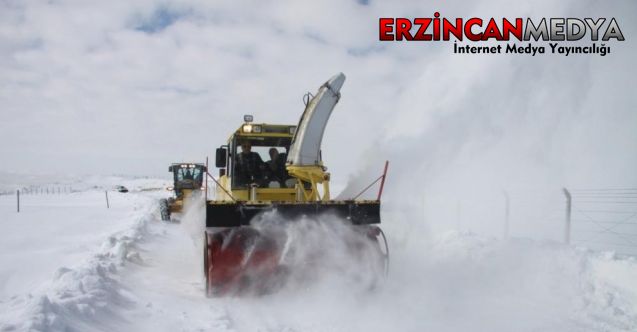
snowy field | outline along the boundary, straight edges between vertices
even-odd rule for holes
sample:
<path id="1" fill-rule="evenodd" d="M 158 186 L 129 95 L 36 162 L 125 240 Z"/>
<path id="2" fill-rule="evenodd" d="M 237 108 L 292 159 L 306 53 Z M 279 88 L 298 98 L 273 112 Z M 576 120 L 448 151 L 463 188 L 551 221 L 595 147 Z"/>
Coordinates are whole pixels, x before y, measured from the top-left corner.
<path id="1" fill-rule="evenodd" d="M 391 253 L 390 273 L 384 285 L 373 292 L 357 289 L 347 275 L 325 270 L 319 282 L 305 287 L 289 287 L 269 296 L 240 298 L 205 298 L 201 263 L 201 204 L 192 203 L 181 224 L 169 224 L 159 221 L 157 201 L 166 191 L 145 191 L 144 188 L 160 188 L 165 184 L 159 180 L 94 179 L 81 191 L 68 194 L 23 196 L 21 213 L 15 213 L 15 196 L 0 196 L 0 220 L 2 227 L 0 246 L 0 331 L 398 331 L 637 331 L 637 261 L 633 258 L 522 238 L 499 240 L 467 232 L 449 231 L 423 236 L 424 230 L 416 226 L 407 231 L 399 224 L 386 223 L 383 227 L 388 235 Z M 106 209 L 103 189 L 120 182 L 133 190 L 129 193 L 109 192 L 111 208 Z M 384 214 L 391 214 L 393 207 L 387 206 Z"/>

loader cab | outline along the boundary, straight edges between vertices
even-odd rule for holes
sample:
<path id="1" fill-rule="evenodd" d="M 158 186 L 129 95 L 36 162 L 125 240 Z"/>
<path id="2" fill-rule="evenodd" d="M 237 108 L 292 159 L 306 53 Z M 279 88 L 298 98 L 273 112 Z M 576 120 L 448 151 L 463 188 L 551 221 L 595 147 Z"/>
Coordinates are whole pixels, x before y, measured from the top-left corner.
<path id="1" fill-rule="evenodd" d="M 174 163 L 169 168 L 169 172 L 173 173 L 174 190 L 178 198 L 183 195 L 183 190 L 200 190 L 206 170 L 205 165 L 193 163 Z"/>
<path id="2" fill-rule="evenodd" d="M 258 194 L 258 199 L 268 200 L 287 199 L 294 195 L 294 181 L 288 173 L 285 167 L 285 163 L 296 127 L 292 125 L 253 124 L 251 118 L 247 118 L 244 124 L 237 129 L 229 139 L 227 145 L 217 149 L 216 166 L 220 168 L 220 175 L 225 188 L 229 189 L 234 197 L 243 200 L 248 200 L 249 192 L 252 187 L 256 187 Z"/>

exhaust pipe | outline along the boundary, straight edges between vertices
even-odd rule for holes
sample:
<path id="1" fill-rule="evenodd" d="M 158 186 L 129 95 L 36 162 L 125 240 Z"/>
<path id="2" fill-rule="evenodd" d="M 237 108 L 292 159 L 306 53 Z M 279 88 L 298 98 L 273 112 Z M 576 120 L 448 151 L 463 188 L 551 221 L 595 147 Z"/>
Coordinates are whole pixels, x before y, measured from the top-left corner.
<path id="1" fill-rule="evenodd" d="M 250 189 L 249 198 L 250 201 L 256 201 L 257 199 L 257 189 L 258 185 L 253 183 L 253 184 L 250 185 Z"/>

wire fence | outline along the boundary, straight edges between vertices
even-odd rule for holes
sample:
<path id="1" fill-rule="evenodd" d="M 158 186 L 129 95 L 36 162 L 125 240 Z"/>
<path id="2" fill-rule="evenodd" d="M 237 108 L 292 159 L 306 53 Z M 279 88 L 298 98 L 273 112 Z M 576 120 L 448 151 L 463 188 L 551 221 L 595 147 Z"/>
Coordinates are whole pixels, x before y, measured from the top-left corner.
<path id="1" fill-rule="evenodd" d="M 599 188 L 595 189 L 574 189 L 569 191 L 572 196 L 571 212 L 572 234 L 572 243 L 582 245 L 593 249 L 608 250 L 613 250 L 619 253 L 637 255 L 637 188 Z"/>
<path id="2" fill-rule="evenodd" d="M 457 202 L 437 202 L 426 208 L 436 210 L 446 210 L 446 215 L 439 219 L 457 223 L 455 228 L 474 230 L 494 235 L 499 235 L 503 238 L 516 237 L 553 240 L 598 251 L 613 251 L 620 254 L 637 256 L 637 188 L 592 188 L 588 189 L 568 188 L 559 189 L 534 191 L 526 190 L 503 190 L 500 196 L 495 191 L 481 196 L 456 197 Z"/>
<path id="3" fill-rule="evenodd" d="M 21 211 L 22 202 L 33 207 L 33 202 L 42 202 L 41 198 L 36 200 L 36 196 L 48 196 L 57 201 L 66 199 L 63 195 L 72 195 L 70 194 L 92 191 L 103 191 L 107 209 L 111 206 L 109 199 L 109 191 L 118 191 L 124 193 L 129 191 L 126 188 L 119 186 L 114 187 L 110 189 L 100 186 L 86 186 L 79 188 L 68 185 L 50 185 L 48 186 L 26 186 L 19 189 L 11 190 L 6 190 L 0 191 L 0 197 L 4 201 L 3 204 L 6 205 L 7 199 L 12 199 L 12 195 L 15 200 L 15 212 L 20 213 Z M 163 190 L 163 188 L 149 187 L 139 191 L 154 191 Z M 60 198 L 53 198 L 57 196 Z"/>
<path id="4" fill-rule="evenodd" d="M 54 185 L 52 186 L 30 186 L 17 189 L 5 190 L 0 191 L 0 196 L 12 195 L 16 195 L 18 190 L 21 195 L 48 195 L 65 194 L 72 193 L 80 191 L 76 189 L 69 185 Z"/>
<path id="5" fill-rule="evenodd" d="M 502 215 L 503 220 L 502 233 L 505 238 L 510 236 L 537 237 L 547 238 L 546 234 L 533 234 L 540 229 L 552 229 L 550 238 L 570 244 L 580 245 L 595 250 L 612 250 L 621 254 L 637 255 L 637 188 L 602 188 L 574 189 L 564 188 L 560 195 L 556 190 L 554 196 L 543 193 L 502 191 L 502 212 L 495 215 Z M 31 195 L 61 195 L 82 191 L 69 185 L 48 185 L 46 186 L 28 186 L 18 189 L 0 191 L 0 196 L 12 195 L 17 197 Z M 469 215 L 473 218 L 480 213 L 469 213 L 472 206 L 465 201 L 461 204 L 459 200 L 454 208 L 458 225 L 462 224 L 463 214 Z M 206 189 L 207 198 L 216 191 L 216 183 L 207 180 Z M 486 207 L 491 210 L 497 207 Z M 480 206 L 476 200 L 475 205 Z"/>

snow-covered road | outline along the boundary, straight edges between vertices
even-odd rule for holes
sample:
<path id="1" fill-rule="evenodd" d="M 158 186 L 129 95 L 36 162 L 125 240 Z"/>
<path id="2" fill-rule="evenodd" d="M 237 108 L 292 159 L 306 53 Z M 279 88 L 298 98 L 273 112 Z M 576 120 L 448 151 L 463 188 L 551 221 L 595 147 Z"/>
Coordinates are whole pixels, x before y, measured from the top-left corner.
<path id="1" fill-rule="evenodd" d="M 48 267 L 34 279 L 17 257 L 4 252 L 2 258 L 3 272 L 15 268 L 11 285 L 2 280 L 3 296 L 0 305 L 0 330 L 87 331 L 371 331 L 636 331 L 637 324 L 637 260 L 608 254 L 591 252 L 554 243 L 523 239 L 499 240 L 461 232 L 446 232 L 417 242 L 418 234 L 398 237 L 387 227 L 392 254 L 391 272 L 384 286 L 373 292 L 362 292 L 346 288 L 349 283 L 336 276 L 304 288 L 288 288 L 269 296 L 240 298 L 205 298 L 201 265 L 201 250 L 196 219 L 202 211 L 191 212 L 180 224 L 166 224 L 158 220 L 155 196 L 142 193 L 132 193 L 122 197 L 127 201 L 118 212 L 104 210 L 87 222 L 98 223 L 109 213 L 121 218 L 95 232 L 52 217 L 48 222 L 58 224 L 68 246 L 59 243 L 59 248 L 81 248 L 74 251 L 50 250 Z M 2 249 L 28 258 L 36 253 L 20 253 L 18 242 L 7 243 L 3 238 Z M 56 226 L 34 228 L 34 233 L 25 234 L 24 242 L 39 230 L 51 233 Z M 28 290 L 24 286 L 38 282 L 40 286 Z M 21 234 L 16 233 L 9 237 L 17 242 Z M 3 210 L 2 218 L 6 223 L 8 213 Z"/>

